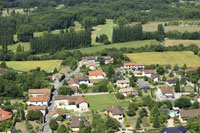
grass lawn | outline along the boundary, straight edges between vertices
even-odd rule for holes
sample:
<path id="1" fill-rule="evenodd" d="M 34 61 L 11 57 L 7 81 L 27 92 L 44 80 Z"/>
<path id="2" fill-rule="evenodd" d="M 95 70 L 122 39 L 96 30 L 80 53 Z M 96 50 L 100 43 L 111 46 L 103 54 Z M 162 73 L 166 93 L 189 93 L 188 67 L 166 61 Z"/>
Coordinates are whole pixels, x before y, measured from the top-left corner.
<path id="1" fill-rule="evenodd" d="M 16 122 L 15 126 L 16 130 L 20 130 L 19 129 L 23 132 L 21 133 L 25 133 L 29 132 L 27 131 L 25 122 Z M 29 121 L 29 122 L 33 127 L 34 131 L 36 128 L 37 127 L 39 127 L 41 131 L 42 127 L 42 124 L 39 124 L 34 121 Z"/>
<path id="2" fill-rule="evenodd" d="M 94 27 L 92 28 L 96 30 L 92 32 L 92 43 L 95 43 L 95 40 L 96 36 L 103 35 L 101 34 L 106 34 L 109 38 L 110 42 L 112 39 L 113 27 L 115 26 L 112 19 L 107 19 L 106 22 L 106 24 L 95 26 L 97 27 Z"/>
<path id="3" fill-rule="evenodd" d="M 165 46 L 172 46 L 182 44 L 185 46 L 188 46 L 192 44 L 195 44 L 200 47 L 200 40 L 166 40 L 165 42 Z"/>
<path id="4" fill-rule="evenodd" d="M 24 50 L 27 51 L 30 49 L 30 43 L 28 42 L 19 42 L 19 43 L 11 45 L 8 45 L 8 50 L 13 50 L 11 51 L 16 52 L 17 47 L 19 44 L 24 47 Z M 0 48 L 1 50 L 1 45 Z"/>
<path id="5" fill-rule="evenodd" d="M 76 50 L 80 50 L 80 52 L 84 53 L 89 54 L 104 50 L 106 48 L 115 48 L 119 49 L 123 47 L 130 48 L 135 48 L 147 45 L 155 44 L 159 44 L 159 42 L 155 40 L 146 40 L 144 41 L 134 41 L 122 43 L 118 43 L 107 45 L 96 46 L 87 48 L 76 49 Z"/>
<path id="6" fill-rule="evenodd" d="M 50 72 L 54 70 L 54 68 L 57 68 L 59 71 L 61 64 L 62 60 L 48 60 L 46 61 L 10 61 L 6 62 L 6 63 L 9 68 L 13 68 L 15 70 L 27 72 L 31 70 L 32 69 L 37 69 L 35 68 L 39 67 L 43 70 L 48 71 L 46 72 Z"/>
<path id="7" fill-rule="evenodd" d="M 181 51 L 173 52 L 175 51 L 170 51 L 168 52 L 150 52 L 138 53 L 126 54 L 131 60 L 137 63 L 144 63 L 148 65 L 151 64 L 157 64 L 164 65 L 169 64 L 173 66 L 176 64 L 178 64 L 178 66 L 183 66 L 185 64 L 189 67 L 196 66 L 200 66 L 200 58 L 197 56 L 192 53 L 194 52 L 188 51 Z"/>
<path id="8" fill-rule="evenodd" d="M 106 94 L 102 95 L 97 95 L 85 96 L 87 99 L 89 103 L 90 107 L 91 110 L 95 110 L 96 111 L 105 109 L 109 106 L 114 105 L 121 105 L 123 107 L 127 107 L 129 103 L 118 103 L 117 99 L 115 98 L 114 94 Z"/>

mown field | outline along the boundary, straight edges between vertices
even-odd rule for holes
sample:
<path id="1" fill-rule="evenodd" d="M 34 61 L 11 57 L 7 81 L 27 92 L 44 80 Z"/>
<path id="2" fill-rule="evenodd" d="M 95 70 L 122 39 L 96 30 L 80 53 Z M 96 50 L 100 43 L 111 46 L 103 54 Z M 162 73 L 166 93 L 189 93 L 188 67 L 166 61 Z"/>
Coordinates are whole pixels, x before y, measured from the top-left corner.
<path id="1" fill-rule="evenodd" d="M 17 47 L 19 44 L 24 47 L 24 50 L 27 51 L 30 49 L 30 43 L 29 42 L 25 43 L 27 42 L 21 42 L 16 44 L 10 45 L 8 45 L 8 50 L 10 50 L 14 52 L 16 52 Z M 0 45 L 0 50 L 2 48 Z"/>
<path id="2" fill-rule="evenodd" d="M 154 40 L 146 40 L 144 41 L 134 41 L 122 43 L 118 43 L 107 45 L 96 46 L 87 48 L 76 49 L 76 50 L 80 50 L 80 52 L 84 53 L 89 54 L 104 50 L 106 48 L 115 48 L 119 49 L 123 47 L 130 48 L 135 48 L 147 45 L 149 45 L 153 44 L 158 45 L 159 43 L 158 41 Z M 71 50 L 69 51 L 74 51 L 72 50 Z"/>
<path id="3" fill-rule="evenodd" d="M 178 64 L 178 66 L 183 66 L 185 64 L 189 67 L 196 66 L 200 66 L 200 57 L 197 56 L 192 53 L 194 52 L 188 51 L 179 51 L 173 52 L 175 51 L 171 51 L 169 52 L 150 52 L 138 53 L 126 54 L 131 60 L 137 63 L 143 63 L 148 65 L 151 64 L 157 64 L 164 65 L 169 64 L 173 66 L 176 64 Z"/>
<path id="4" fill-rule="evenodd" d="M 46 72 L 51 72 L 55 69 L 53 68 L 57 68 L 59 71 L 61 64 L 62 60 L 49 60 L 45 61 L 7 61 L 6 63 L 9 68 L 13 68 L 15 70 L 27 72 L 31 70 L 32 69 L 37 69 L 35 68 L 39 67 L 43 70 L 48 71 Z"/>
<path id="5" fill-rule="evenodd" d="M 115 97 L 114 94 L 104 94 L 102 95 L 97 95 L 85 96 L 87 99 L 89 103 L 90 107 L 90 109 L 95 111 L 102 110 L 106 109 L 108 106 L 116 105 L 119 105 L 123 107 L 127 107 L 129 103 L 119 103 Z"/>
<path id="6" fill-rule="evenodd" d="M 165 42 L 165 46 L 172 46 L 182 44 L 185 46 L 188 46 L 192 44 L 195 44 L 200 47 L 200 40 L 166 40 Z"/>

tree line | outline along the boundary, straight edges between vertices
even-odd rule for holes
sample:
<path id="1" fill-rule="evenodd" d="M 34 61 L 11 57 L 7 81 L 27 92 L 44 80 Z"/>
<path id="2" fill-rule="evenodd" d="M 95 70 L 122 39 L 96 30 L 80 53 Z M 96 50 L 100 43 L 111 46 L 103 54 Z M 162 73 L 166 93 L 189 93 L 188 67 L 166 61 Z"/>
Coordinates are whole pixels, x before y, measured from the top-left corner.
<path id="1" fill-rule="evenodd" d="M 53 53 L 57 51 L 59 51 L 63 49 L 73 49 L 82 47 L 86 47 L 90 45 L 91 43 L 91 31 L 89 30 L 84 30 L 76 32 L 73 31 L 62 33 L 56 35 L 50 34 L 45 35 L 41 37 L 37 37 L 31 40 L 30 43 L 30 47 L 33 53 L 37 53 L 48 52 Z"/>

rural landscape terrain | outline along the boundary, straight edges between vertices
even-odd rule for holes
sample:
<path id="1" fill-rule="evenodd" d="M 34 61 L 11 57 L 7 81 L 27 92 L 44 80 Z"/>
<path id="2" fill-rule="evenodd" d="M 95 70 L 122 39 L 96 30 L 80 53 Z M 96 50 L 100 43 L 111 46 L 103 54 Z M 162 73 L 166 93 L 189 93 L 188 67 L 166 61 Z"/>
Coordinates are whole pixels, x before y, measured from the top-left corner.
<path id="1" fill-rule="evenodd" d="M 37 0 L 0 0 L 0 132 L 27 133 L 121 133 L 198 133 L 200 129 L 200 18 L 200 0 L 113 0 L 45 0 L 41 1 Z"/>

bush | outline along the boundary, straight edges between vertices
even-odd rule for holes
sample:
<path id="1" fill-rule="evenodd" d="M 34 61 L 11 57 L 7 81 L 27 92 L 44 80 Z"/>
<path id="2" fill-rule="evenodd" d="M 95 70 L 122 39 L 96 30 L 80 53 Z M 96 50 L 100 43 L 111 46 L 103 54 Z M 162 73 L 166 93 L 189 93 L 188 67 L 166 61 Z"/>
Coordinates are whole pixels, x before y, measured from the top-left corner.
<path id="1" fill-rule="evenodd" d="M 29 123 L 27 123 L 26 126 L 27 130 L 29 130 L 33 129 L 33 126 Z"/>
<path id="2" fill-rule="evenodd" d="M 116 95 L 117 98 L 120 99 L 125 99 L 125 96 L 121 93 L 117 92 Z"/>

